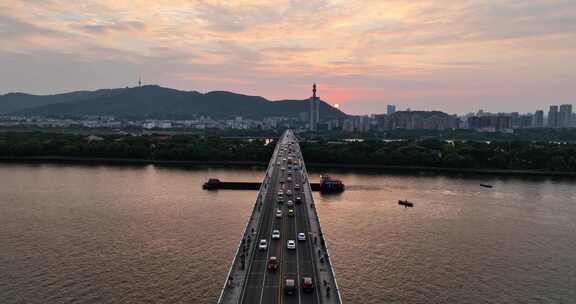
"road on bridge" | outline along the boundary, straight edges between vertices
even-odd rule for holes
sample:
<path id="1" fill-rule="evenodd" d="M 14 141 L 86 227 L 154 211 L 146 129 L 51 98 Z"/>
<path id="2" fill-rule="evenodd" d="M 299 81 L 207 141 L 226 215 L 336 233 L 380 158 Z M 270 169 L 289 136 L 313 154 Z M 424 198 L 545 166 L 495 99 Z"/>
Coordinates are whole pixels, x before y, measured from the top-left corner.
<path id="1" fill-rule="evenodd" d="M 268 191 L 262 203 L 262 218 L 254 241 L 258 243 L 262 240 L 266 240 L 268 246 L 265 250 L 257 248 L 252 258 L 248 263 L 248 274 L 241 295 L 241 303 L 251 304 L 256 303 L 320 303 L 319 288 L 314 261 L 314 243 L 316 236 L 311 231 L 307 204 L 309 204 L 303 191 L 308 188 L 308 180 L 302 169 L 303 161 L 299 146 L 291 132 L 287 132 L 281 139 L 279 152 L 276 158 L 269 186 L 274 191 Z M 303 292 L 302 283 L 305 277 L 312 278 L 314 290 L 310 292 Z M 295 283 L 294 294 L 286 294 L 286 279 L 293 279 Z M 278 270 L 269 272 L 268 262 L 272 256 L 278 259 Z M 273 230 L 279 230 L 281 236 L 277 239 L 272 239 Z M 295 241 L 295 249 L 289 249 L 287 245 L 289 240 Z M 302 232 L 307 240 L 299 241 L 297 235 Z M 289 209 L 293 209 L 293 215 L 289 214 Z M 276 215 L 279 209 L 282 215 Z"/>

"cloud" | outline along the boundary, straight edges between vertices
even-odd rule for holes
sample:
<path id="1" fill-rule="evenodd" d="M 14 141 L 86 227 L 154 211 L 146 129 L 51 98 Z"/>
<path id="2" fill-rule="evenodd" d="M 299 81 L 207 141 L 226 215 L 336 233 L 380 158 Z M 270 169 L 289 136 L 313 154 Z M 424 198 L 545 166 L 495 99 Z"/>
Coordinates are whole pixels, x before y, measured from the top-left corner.
<path id="1" fill-rule="evenodd" d="M 323 93 L 352 108 L 357 103 L 356 112 L 362 112 L 361 108 L 374 109 L 389 102 L 440 105 L 444 102 L 456 110 L 456 99 L 480 103 L 479 91 L 484 99 L 500 100 L 506 96 L 522 96 L 512 89 L 542 85 L 553 89 L 559 100 L 571 95 L 565 79 L 575 79 L 576 71 L 573 55 L 576 51 L 576 2 L 572 0 L 492 1 L 469 0 L 421 1 L 386 0 L 233 0 L 227 1 L 205 0 L 90 0 L 78 1 L 54 0 L 0 1 L 0 59 L 9 69 L 31 71 L 30 60 L 38 62 L 38 69 L 61 69 L 68 72 L 37 71 L 39 75 L 53 74 L 48 82 L 26 82 L 24 77 L 4 82 L 4 90 L 8 85 L 33 91 L 57 91 L 75 87 L 82 88 L 80 78 L 87 82 L 86 86 L 103 86 L 142 76 L 150 81 L 186 89 L 234 90 L 275 99 L 304 97 L 308 95 L 308 83 L 317 79 L 323 87 L 339 94 Z M 82 73 L 97 71 L 92 78 Z M 533 95 L 525 97 L 536 105 Z M 69 86 L 65 80 L 72 77 Z"/>
<path id="2" fill-rule="evenodd" d="M 142 22 L 136 21 L 124 21 L 120 22 L 105 24 L 84 24 L 79 26 L 80 29 L 86 32 L 98 34 L 108 33 L 115 32 L 137 32 L 145 29 L 146 25 Z"/>
<path id="3" fill-rule="evenodd" d="M 0 14 L 0 39 L 12 39 L 25 36 L 36 35 L 60 35 L 61 33 L 57 31 L 33 25 L 33 24 Z"/>

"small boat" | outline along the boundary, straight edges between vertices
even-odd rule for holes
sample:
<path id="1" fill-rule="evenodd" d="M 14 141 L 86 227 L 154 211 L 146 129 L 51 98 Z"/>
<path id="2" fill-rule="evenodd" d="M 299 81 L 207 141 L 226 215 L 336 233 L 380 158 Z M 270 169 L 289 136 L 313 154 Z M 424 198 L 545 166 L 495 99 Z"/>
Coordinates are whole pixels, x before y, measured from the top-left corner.
<path id="1" fill-rule="evenodd" d="M 203 184 L 203 189 L 208 190 L 214 190 L 218 189 L 221 183 L 222 182 L 218 179 L 214 178 L 210 178 L 207 182 Z"/>
<path id="2" fill-rule="evenodd" d="M 493 188 L 493 186 L 488 184 L 480 184 L 481 187 L 489 188 Z"/>
<path id="3" fill-rule="evenodd" d="M 407 208 L 408 207 L 414 207 L 414 204 L 410 202 L 409 202 L 406 200 L 400 200 L 399 199 L 398 204 Z"/>

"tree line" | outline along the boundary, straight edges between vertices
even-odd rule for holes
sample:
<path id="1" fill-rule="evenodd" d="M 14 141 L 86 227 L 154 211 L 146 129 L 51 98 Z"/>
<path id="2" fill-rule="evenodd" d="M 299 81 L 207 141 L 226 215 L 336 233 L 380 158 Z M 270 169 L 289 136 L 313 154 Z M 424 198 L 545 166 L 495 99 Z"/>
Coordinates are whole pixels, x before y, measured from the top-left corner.
<path id="1" fill-rule="evenodd" d="M 416 138 L 393 141 L 384 141 L 376 138 L 351 142 L 339 140 L 315 139 L 301 142 L 302 153 L 307 163 L 342 164 L 443 167 L 451 168 L 567 171 L 576 172 L 576 143 L 539 141 L 509 140 L 485 141 L 469 140 L 420 139 Z M 262 139 L 249 140 L 224 138 L 219 136 L 183 135 L 168 136 L 156 135 L 133 136 L 129 135 L 103 135 L 99 137 L 89 137 L 85 135 L 34 133 L 0 133 L 0 157 L 38 157 L 55 156 L 60 157 L 103 158 L 190 161 L 256 161 L 267 162 L 274 150 L 275 142 L 267 143 Z"/>

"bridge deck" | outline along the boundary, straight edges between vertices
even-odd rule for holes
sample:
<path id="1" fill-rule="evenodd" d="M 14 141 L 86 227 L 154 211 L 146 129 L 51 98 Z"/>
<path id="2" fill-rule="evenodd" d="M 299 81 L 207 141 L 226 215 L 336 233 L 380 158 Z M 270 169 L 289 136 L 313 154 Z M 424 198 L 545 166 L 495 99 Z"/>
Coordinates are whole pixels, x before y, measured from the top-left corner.
<path id="1" fill-rule="evenodd" d="M 297 140 L 291 131 L 286 131 L 280 139 L 272 156 L 256 201 L 253 212 L 247 224 L 226 281 L 219 299 L 220 303 L 341 303 L 340 295 L 316 211 L 307 173 Z M 301 286 L 304 277 L 311 277 L 315 289 L 311 292 L 305 292 Z M 297 287 L 292 295 L 286 294 L 286 279 L 294 279 Z M 268 271 L 268 261 L 272 256 L 277 257 L 279 268 L 275 271 Z M 296 244 L 295 249 L 287 249 L 287 240 L 293 240 Z M 272 230 L 280 230 L 280 239 L 272 239 Z M 267 240 L 267 249 L 259 249 L 259 240 Z M 297 237 L 298 233 L 305 233 L 306 241 L 298 241 Z M 278 191 L 283 192 L 283 203 L 278 203 Z M 293 209 L 294 216 L 288 215 L 288 209 Z M 283 213 L 280 217 L 276 216 L 277 209 Z M 293 207 L 288 207 L 289 200 L 294 203 Z M 297 203 L 296 197 L 301 199 L 301 203 Z"/>

